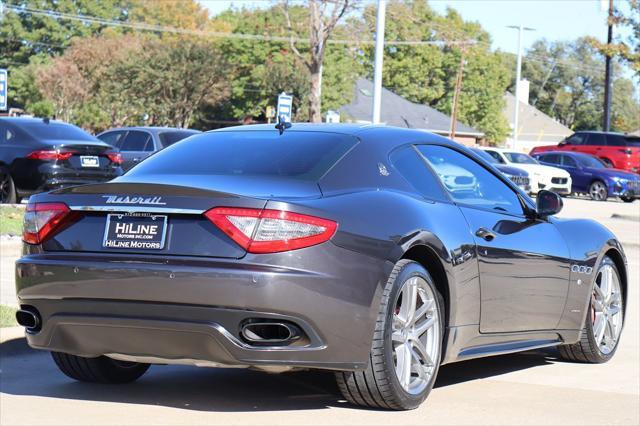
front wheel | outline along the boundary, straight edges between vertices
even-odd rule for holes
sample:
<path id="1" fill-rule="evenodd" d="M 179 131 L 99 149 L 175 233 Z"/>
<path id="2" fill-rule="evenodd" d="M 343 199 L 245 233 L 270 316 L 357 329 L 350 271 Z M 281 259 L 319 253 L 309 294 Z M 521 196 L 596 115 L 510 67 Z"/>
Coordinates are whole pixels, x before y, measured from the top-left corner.
<path id="1" fill-rule="evenodd" d="M 590 303 L 580 341 L 574 344 L 560 346 L 559 351 L 562 358 L 571 361 L 589 363 L 603 363 L 612 358 L 617 348 L 623 326 L 624 316 L 623 296 L 619 272 L 614 262 L 608 257 L 604 257 L 599 268 L 593 285 Z"/>
<path id="2" fill-rule="evenodd" d="M 627 203 L 631 203 L 636 199 L 633 197 L 628 197 L 622 196 L 621 199 L 623 202 Z"/>
<path id="3" fill-rule="evenodd" d="M 596 201 L 606 201 L 608 197 L 608 191 L 606 185 L 601 181 L 594 181 L 589 188 L 589 194 L 592 199 Z"/>
<path id="4" fill-rule="evenodd" d="M 0 170 L 0 204 L 13 204 L 17 202 L 17 197 L 15 185 L 10 174 L 8 170 L 3 167 Z"/>
<path id="5" fill-rule="evenodd" d="M 343 396 L 351 403 L 356 405 L 397 410 L 405 410 L 417 408 L 427 397 L 434 385 L 442 355 L 442 344 L 444 329 L 443 300 L 436 288 L 430 275 L 419 263 L 409 260 L 400 260 L 395 266 L 386 284 L 381 301 L 368 363 L 364 371 L 336 373 L 337 382 Z"/>
<path id="6" fill-rule="evenodd" d="M 117 384 L 133 382 L 143 375 L 150 366 L 147 364 L 115 360 L 104 356 L 93 358 L 89 358 L 58 352 L 51 352 L 53 359 L 58 367 L 64 374 L 73 379 L 84 382 L 88 382 L 110 384 Z"/>

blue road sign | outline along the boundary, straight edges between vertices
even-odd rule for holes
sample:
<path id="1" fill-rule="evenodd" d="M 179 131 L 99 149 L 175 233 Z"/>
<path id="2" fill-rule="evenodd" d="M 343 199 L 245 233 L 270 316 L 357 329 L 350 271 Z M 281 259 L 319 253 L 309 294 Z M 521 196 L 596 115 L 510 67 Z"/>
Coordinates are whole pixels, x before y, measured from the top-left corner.
<path id="1" fill-rule="evenodd" d="M 7 99 L 8 92 L 7 94 L 8 88 L 8 75 L 6 69 L 0 69 L 0 110 L 7 110 L 8 98 Z"/>
<path id="2" fill-rule="evenodd" d="M 284 117 L 284 122 L 291 122 L 292 108 L 292 101 L 293 97 L 291 95 L 287 95 L 284 91 L 278 96 L 277 109 L 277 117 Z"/>

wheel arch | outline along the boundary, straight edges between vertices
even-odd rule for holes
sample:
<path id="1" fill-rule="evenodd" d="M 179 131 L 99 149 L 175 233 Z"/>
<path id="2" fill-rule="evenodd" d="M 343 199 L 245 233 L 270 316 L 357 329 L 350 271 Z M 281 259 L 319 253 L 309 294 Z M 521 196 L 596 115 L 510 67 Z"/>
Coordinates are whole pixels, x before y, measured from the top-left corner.
<path id="1" fill-rule="evenodd" d="M 614 263 L 617 269 L 620 276 L 622 290 L 623 296 L 623 306 L 626 307 L 628 298 L 628 281 L 627 270 L 625 261 L 624 257 L 621 252 L 614 248 L 610 248 L 605 252 L 605 256 L 609 257 Z M 626 316 L 626 309 L 623 309 L 623 315 Z"/>

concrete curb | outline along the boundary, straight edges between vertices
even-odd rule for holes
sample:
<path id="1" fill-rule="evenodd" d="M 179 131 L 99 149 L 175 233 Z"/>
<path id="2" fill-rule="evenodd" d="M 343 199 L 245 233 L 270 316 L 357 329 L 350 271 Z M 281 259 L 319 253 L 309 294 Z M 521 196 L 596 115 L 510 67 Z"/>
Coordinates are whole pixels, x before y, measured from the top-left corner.
<path id="1" fill-rule="evenodd" d="M 4 343 L 11 340 L 22 338 L 24 338 L 25 334 L 24 328 L 19 326 L 13 327 L 6 327 L 0 328 L 0 344 Z"/>

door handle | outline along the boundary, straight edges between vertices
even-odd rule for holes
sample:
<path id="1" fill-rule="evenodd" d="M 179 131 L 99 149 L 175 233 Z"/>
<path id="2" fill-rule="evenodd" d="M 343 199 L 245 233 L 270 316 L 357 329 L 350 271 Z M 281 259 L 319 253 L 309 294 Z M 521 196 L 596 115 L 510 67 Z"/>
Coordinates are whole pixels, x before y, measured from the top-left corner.
<path id="1" fill-rule="evenodd" d="M 496 236 L 496 234 L 483 227 L 481 227 L 476 231 L 475 235 L 478 237 L 482 238 L 487 241 L 492 241 Z"/>

